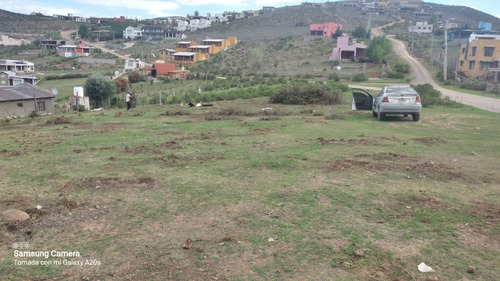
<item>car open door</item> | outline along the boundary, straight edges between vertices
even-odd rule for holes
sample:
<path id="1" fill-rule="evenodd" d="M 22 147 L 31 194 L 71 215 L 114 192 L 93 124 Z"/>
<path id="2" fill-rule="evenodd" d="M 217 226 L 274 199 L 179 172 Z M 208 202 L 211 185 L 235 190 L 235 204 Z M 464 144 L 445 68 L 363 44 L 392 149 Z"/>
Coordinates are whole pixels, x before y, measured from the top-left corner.
<path id="1" fill-rule="evenodd" d="M 374 98 L 372 94 L 366 90 L 359 88 L 351 88 L 352 96 L 352 110 L 372 110 Z"/>

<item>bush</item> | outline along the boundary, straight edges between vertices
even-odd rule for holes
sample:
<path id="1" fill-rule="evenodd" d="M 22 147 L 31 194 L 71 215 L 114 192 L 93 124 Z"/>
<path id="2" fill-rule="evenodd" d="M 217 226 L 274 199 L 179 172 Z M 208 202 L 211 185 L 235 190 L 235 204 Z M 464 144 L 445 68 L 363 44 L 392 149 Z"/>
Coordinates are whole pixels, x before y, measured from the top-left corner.
<path id="1" fill-rule="evenodd" d="M 467 82 L 459 84 L 459 87 L 464 89 L 468 89 L 480 91 L 485 91 L 487 88 L 487 84 L 485 83 L 478 83 Z"/>
<path id="2" fill-rule="evenodd" d="M 309 84 L 296 84 L 292 86 L 285 86 L 280 89 L 274 94 L 270 98 L 270 103 L 294 104 L 298 105 L 315 104 L 339 104 L 341 101 L 342 91 L 336 88 L 325 86 L 327 85 Z"/>
<path id="3" fill-rule="evenodd" d="M 354 82 L 361 82 L 366 81 L 368 80 L 367 76 L 363 73 L 359 73 L 352 76 L 351 80 Z"/>
<path id="4" fill-rule="evenodd" d="M 404 73 L 399 72 L 395 71 L 390 71 L 392 72 L 388 72 L 387 75 L 388 78 L 401 79 L 405 78 L 404 77 Z"/>
<path id="5" fill-rule="evenodd" d="M 428 83 L 424 84 L 414 85 L 411 86 L 420 94 L 422 105 L 423 107 L 442 106 L 450 106 L 457 107 L 462 105 L 454 101 L 447 97 L 442 98 L 442 94 L 439 90 L 434 89 L 432 85 Z"/>
<path id="6" fill-rule="evenodd" d="M 340 76 L 338 74 L 334 73 L 330 73 L 328 77 L 329 80 L 335 80 L 333 81 L 338 82 L 340 80 Z"/>

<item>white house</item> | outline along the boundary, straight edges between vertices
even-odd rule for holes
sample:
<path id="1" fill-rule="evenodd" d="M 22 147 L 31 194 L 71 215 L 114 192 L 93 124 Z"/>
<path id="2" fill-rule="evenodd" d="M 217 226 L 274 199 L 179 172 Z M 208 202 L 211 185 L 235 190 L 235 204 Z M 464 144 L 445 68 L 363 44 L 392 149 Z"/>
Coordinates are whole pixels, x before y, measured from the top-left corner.
<path id="1" fill-rule="evenodd" d="M 229 20 L 229 15 L 225 14 L 214 14 L 216 15 L 207 14 L 207 16 L 211 22 L 215 22 L 219 23 L 228 22 Z"/>
<path id="2" fill-rule="evenodd" d="M 432 33 L 433 29 L 433 25 L 426 22 L 416 22 L 416 24 L 409 27 L 409 32 L 418 33 L 423 34 L 421 33 L 428 34 Z"/>
<path id="3" fill-rule="evenodd" d="M 138 59 L 130 59 L 125 61 L 124 72 L 137 70 L 138 69 L 144 68 L 145 64 L 144 62 L 137 58 Z"/>
<path id="4" fill-rule="evenodd" d="M 142 35 L 142 30 L 139 28 L 134 27 L 130 26 L 123 31 L 123 38 L 128 39 L 134 39 L 137 37 L 141 37 Z"/>

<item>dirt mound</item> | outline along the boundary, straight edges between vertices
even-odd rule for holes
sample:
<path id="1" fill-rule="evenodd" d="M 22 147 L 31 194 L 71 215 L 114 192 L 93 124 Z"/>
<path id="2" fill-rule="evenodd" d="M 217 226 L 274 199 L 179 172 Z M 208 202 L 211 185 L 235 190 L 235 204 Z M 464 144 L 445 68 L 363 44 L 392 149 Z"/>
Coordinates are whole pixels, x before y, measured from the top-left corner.
<path id="1" fill-rule="evenodd" d="M 71 122 L 67 117 L 64 116 L 58 117 L 57 118 L 51 119 L 45 122 L 45 125 L 49 126 L 50 125 L 70 124 Z"/>

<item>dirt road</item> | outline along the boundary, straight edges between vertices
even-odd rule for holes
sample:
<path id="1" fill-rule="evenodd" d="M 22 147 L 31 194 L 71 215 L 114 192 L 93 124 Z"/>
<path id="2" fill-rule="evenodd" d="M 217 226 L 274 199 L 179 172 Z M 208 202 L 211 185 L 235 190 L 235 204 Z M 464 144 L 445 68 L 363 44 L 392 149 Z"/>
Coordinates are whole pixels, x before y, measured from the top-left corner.
<path id="1" fill-rule="evenodd" d="M 429 83 L 436 89 L 440 91 L 443 95 L 448 96 L 452 99 L 458 102 L 485 110 L 500 113 L 500 99 L 497 99 L 464 93 L 446 89 L 437 85 L 428 71 L 422 64 L 407 51 L 405 44 L 401 41 L 396 39 L 392 36 L 388 36 L 392 43 L 394 52 L 409 63 L 411 67 L 411 73 L 413 77 L 412 82 L 414 84 L 420 84 Z M 382 27 L 372 28 L 372 33 L 376 36 L 383 35 Z"/>

